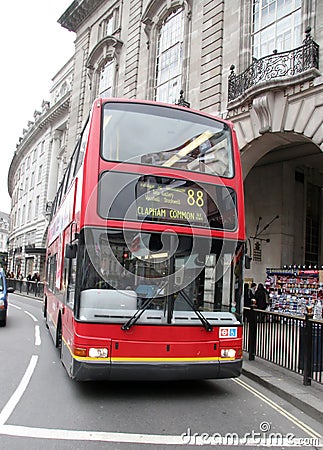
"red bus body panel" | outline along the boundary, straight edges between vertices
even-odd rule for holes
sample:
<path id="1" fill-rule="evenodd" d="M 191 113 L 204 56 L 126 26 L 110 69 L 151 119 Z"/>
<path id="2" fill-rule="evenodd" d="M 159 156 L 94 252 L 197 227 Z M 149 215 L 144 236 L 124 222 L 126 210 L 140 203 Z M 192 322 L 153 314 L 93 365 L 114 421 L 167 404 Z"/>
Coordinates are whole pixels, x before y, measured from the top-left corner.
<path id="1" fill-rule="evenodd" d="M 214 326 L 212 331 L 206 331 L 201 323 L 192 325 L 160 325 L 136 324 L 129 330 L 121 330 L 122 323 L 85 323 L 75 320 L 72 309 L 65 305 L 60 298 L 47 289 L 45 293 L 45 314 L 51 334 L 57 346 L 59 346 L 58 328 L 61 328 L 62 339 L 61 358 L 70 376 L 78 380 L 109 379 L 179 379 L 222 378 L 240 376 L 242 368 L 242 326 L 238 321 Z M 121 220 L 104 220 L 97 214 L 98 182 L 100 173 L 110 170 L 143 174 L 157 174 L 161 176 L 187 179 L 199 182 L 224 184 L 222 180 L 212 175 L 169 168 L 103 161 L 99 156 L 102 100 L 96 100 L 93 107 L 87 149 L 85 155 L 83 172 L 79 173 L 68 192 L 61 208 L 50 225 L 48 235 L 48 255 L 58 253 L 57 289 L 61 286 L 65 243 L 73 240 L 73 235 L 80 232 L 84 227 L 123 228 L 161 232 L 165 229 L 166 224 L 154 223 L 125 222 Z M 195 232 L 201 236 L 209 236 L 243 242 L 245 238 L 243 183 L 238 146 L 232 124 L 229 124 L 232 133 L 235 167 L 235 178 L 225 180 L 225 185 L 236 190 L 238 225 L 235 231 L 229 231 L 195 228 Z M 167 223 L 167 229 L 180 234 L 192 234 L 192 228 Z M 107 348 L 108 356 L 104 358 L 94 358 L 89 356 L 89 348 Z M 219 336 L 221 327 L 236 329 L 236 334 L 233 338 Z M 236 357 L 221 357 L 221 349 L 235 349 Z M 111 100 L 127 103 L 132 100 Z M 142 101 L 136 103 L 152 103 Z"/>

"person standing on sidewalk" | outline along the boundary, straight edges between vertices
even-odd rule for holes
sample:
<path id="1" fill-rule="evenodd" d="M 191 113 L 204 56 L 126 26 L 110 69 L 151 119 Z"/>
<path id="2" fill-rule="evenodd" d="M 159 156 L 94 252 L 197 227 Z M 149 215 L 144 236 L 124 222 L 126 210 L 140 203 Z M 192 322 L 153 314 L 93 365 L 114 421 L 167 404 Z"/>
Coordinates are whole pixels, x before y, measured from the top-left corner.
<path id="1" fill-rule="evenodd" d="M 256 300 L 257 309 L 266 310 L 266 309 L 268 305 L 268 293 L 263 284 L 261 283 L 259 283 L 257 289 L 256 289 L 254 297 Z"/>
<path id="2" fill-rule="evenodd" d="M 253 282 L 252 282 L 250 287 L 249 294 L 250 300 L 250 304 L 252 303 L 252 299 L 256 298 L 255 297 L 255 293 L 257 288 L 257 284 Z"/>

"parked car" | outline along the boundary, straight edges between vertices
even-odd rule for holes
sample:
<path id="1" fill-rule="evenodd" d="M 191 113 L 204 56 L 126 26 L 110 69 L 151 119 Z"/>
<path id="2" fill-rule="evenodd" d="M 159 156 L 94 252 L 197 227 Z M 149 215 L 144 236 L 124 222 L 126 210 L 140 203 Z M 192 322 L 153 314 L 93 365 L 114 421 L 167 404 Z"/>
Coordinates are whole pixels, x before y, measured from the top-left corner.
<path id="1" fill-rule="evenodd" d="M 7 285 L 4 271 L 0 267 L 0 326 L 3 326 L 2 327 L 6 325 L 7 318 L 8 300 L 8 293 L 13 293 L 14 291 L 15 290 L 11 287 L 7 287 Z"/>

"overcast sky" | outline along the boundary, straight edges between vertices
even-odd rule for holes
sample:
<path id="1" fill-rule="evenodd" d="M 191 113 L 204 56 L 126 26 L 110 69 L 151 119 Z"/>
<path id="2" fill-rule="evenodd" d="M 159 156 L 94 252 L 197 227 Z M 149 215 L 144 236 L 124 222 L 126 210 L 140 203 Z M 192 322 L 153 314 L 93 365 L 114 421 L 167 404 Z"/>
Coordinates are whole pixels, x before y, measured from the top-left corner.
<path id="1" fill-rule="evenodd" d="M 33 115 L 35 109 L 40 110 L 43 99 L 49 100 L 49 92 L 52 78 L 65 63 L 74 54 L 74 45 L 75 33 L 70 32 L 57 23 L 58 19 L 72 3 L 72 0 L 17 0 L 2 2 L 1 11 L 2 20 L 0 29 L 1 55 L 0 82 L 1 97 L 0 110 L 1 142 L 0 165 L 0 211 L 9 213 L 11 203 L 7 186 L 8 170 L 18 141 L 23 129 L 27 127 L 28 120 L 34 120 Z"/>

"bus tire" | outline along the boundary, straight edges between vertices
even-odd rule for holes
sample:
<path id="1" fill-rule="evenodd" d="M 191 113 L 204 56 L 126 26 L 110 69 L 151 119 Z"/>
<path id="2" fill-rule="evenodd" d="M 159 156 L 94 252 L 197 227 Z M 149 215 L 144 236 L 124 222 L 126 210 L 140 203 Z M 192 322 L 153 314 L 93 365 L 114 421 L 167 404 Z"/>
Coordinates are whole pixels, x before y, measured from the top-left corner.
<path id="1" fill-rule="evenodd" d="M 47 306 L 47 298 L 45 298 L 44 302 L 44 306 L 43 313 L 45 321 L 45 326 L 46 324 L 47 329 L 49 329 L 48 319 Z"/>
<path id="2" fill-rule="evenodd" d="M 62 331 L 61 318 L 59 314 L 59 316 L 57 325 L 56 336 L 56 340 L 55 344 L 56 348 L 58 348 L 60 353 L 61 353 L 62 341 Z"/>

